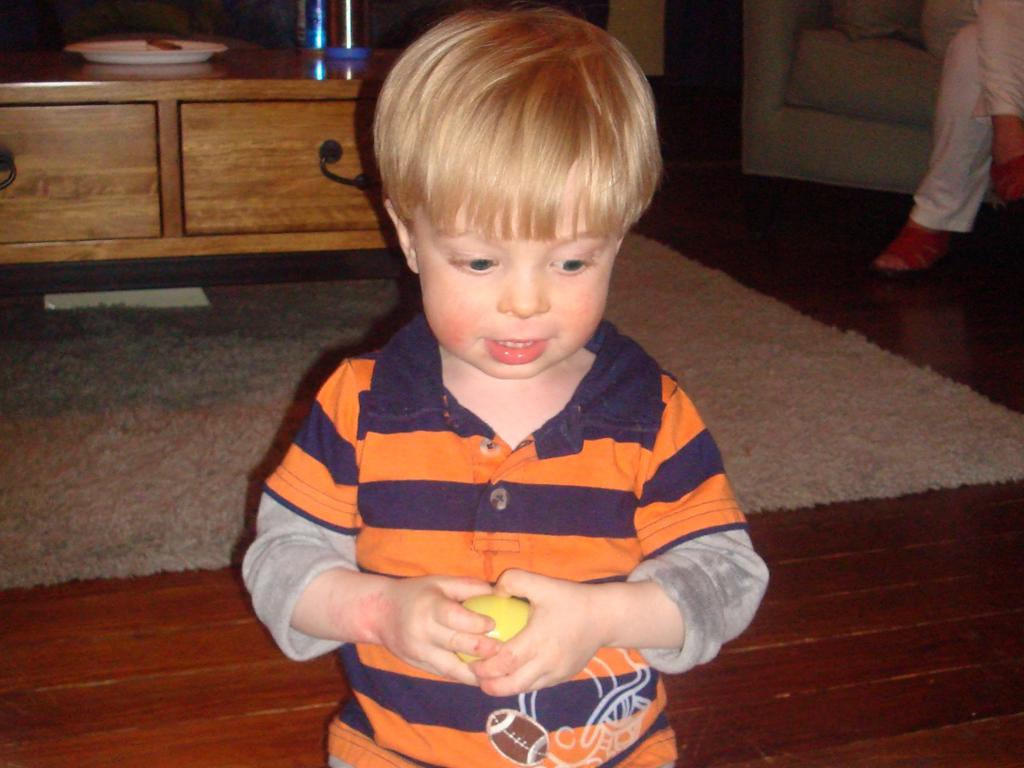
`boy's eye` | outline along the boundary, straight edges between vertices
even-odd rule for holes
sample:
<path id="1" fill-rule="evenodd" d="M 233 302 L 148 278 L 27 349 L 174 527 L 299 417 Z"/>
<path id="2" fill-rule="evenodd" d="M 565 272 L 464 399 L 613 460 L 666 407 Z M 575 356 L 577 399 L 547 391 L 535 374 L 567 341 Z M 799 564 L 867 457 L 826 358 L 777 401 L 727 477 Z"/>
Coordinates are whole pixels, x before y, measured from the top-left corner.
<path id="1" fill-rule="evenodd" d="M 558 267 L 564 272 L 569 273 L 574 273 L 579 272 L 586 268 L 587 265 L 585 260 L 581 259 L 567 259 L 558 263 Z"/>
<path id="2" fill-rule="evenodd" d="M 479 272 L 483 272 L 488 270 L 494 266 L 494 262 L 491 260 L 483 258 L 478 258 L 474 259 L 471 259 L 465 262 L 465 266 L 471 271 Z"/>

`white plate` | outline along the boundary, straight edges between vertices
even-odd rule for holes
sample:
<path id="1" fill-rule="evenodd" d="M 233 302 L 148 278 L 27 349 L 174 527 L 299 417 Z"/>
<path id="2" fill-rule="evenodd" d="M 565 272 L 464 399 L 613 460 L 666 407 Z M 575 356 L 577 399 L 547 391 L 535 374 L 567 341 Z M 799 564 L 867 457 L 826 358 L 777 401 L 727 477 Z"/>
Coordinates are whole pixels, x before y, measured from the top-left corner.
<path id="1" fill-rule="evenodd" d="M 81 54 L 86 60 L 98 63 L 121 64 L 182 64 L 202 62 L 207 60 L 215 54 L 226 50 L 226 46 L 218 43 L 172 39 L 165 40 L 180 46 L 180 49 L 168 50 L 151 45 L 144 39 L 132 40 L 108 40 L 76 43 L 66 46 L 67 51 Z"/>

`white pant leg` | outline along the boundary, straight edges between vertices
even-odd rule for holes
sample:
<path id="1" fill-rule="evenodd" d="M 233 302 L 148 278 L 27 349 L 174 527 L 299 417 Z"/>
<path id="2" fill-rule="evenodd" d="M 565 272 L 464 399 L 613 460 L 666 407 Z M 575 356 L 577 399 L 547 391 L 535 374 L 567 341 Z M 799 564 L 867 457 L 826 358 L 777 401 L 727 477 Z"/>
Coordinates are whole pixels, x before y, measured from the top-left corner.
<path id="1" fill-rule="evenodd" d="M 933 147 L 928 170 L 916 192 L 910 218 L 918 224 L 932 229 L 961 232 L 970 231 L 988 187 L 992 132 L 990 118 L 975 116 L 982 90 L 978 46 L 978 25 L 972 23 L 961 29 L 948 45 L 944 58 L 933 129 Z M 992 0 L 984 0 L 984 6 Z"/>
<path id="2" fill-rule="evenodd" d="M 1024 0 L 982 0 L 978 6 L 979 54 L 983 87 L 983 112 L 989 115 L 1011 115 L 1024 116 Z"/>

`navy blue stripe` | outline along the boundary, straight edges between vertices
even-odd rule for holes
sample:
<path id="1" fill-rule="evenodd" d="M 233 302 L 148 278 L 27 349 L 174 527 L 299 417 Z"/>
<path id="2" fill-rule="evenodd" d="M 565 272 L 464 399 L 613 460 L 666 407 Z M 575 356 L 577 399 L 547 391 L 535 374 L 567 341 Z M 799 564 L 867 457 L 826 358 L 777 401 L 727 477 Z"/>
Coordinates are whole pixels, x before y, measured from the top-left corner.
<path id="1" fill-rule="evenodd" d="M 402 404 L 378 396 L 371 389 L 359 394 L 361 415 L 358 428 L 358 436 L 361 440 L 371 433 L 384 435 L 405 434 L 416 431 L 454 433 L 460 437 L 487 436 L 486 432 L 477 431 L 465 426 L 457 430 L 456 424 L 446 420 L 443 408 L 439 406 L 432 406 L 413 411 L 402 408 Z"/>
<path id="2" fill-rule="evenodd" d="M 747 530 L 748 524 L 744 522 L 737 522 L 739 523 L 728 524 L 706 528 L 678 538 L 660 547 L 656 550 L 647 555 L 647 559 L 653 558 L 666 552 L 686 542 L 708 535 L 735 530 Z"/>
<path id="3" fill-rule="evenodd" d="M 636 444 L 648 450 L 652 449 L 658 432 L 658 425 L 653 426 L 634 423 L 620 423 L 596 418 L 592 420 L 585 419 L 582 428 L 582 438 L 586 441 L 595 441 L 609 439 L 621 444 Z"/>
<path id="4" fill-rule="evenodd" d="M 632 492 L 584 487 L 501 483 L 507 499 L 504 509 L 496 509 L 491 502 L 491 493 L 498 486 L 434 481 L 387 481 L 362 484 L 359 491 L 359 508 L 366 525 L 388 529 L 463 531 L 495 531 L 559 536 L 568 535 L 607 538 L 627 538 L 636 536 L 634 518 L 637 502 Z"/>
<path id="5" fill-rule="evenodd" d="M 465 483 L 426 481 L 380 481 L 360 484 L 358 502 L 364 524 L 378 528 L 393 529 L 461 531 L 473 530 L 474 512 L 481 494 L 481 486 Z"/>
<path id="6" fill-rule="evenodd" d="M 349 697 L 347 701 L 343 704 L 338 716 L 340 720 L 356 731 L 372 740 L 375 739 L 375 730 L 355 697 Z"/>
<path id="7" fill-rule="evenodd" d="M 414 412 L 397 411 L 390 402 L 382 402 L 369 391 L 360 394 L 362 415 L 359 426 L 359 439 L 373 433 L 384 435 L 405 434 L 415 431 L 449 433 L 461 438 L 491 438 L 495 432 L 481 420 L 454 400 L 450 401 L 450 412 L 446 417 L 443 409 L 436 407 L 425 408 Z M 576 442 L 611 439 L 618 443 L 637 444 L 643 448 L 652 449 L 658 432 L 658 426 L 633 422 L 618 422 L 587 414 L 578 426 L 573 426 L 571 416 L 559 416 L 534 434 L 540 458 L 565 455 L 564 452 L 546 450 L 539 444 L 559 443 L 566 439 Z M 574 452 L 580 449 L 582 445 L 575 445 Z"/>
<path id="8" fill-rule="evenodd" d="M 357 647 L 353 644 L 346 644 L 339 650 L 346 674 L 346 678 L 352 690 L 368 697 L 380 705 L 396 713 L 411 724 L 446 727 L 464 731 L 477 732 L 484 730 L 487 714 L 501 708 L 518 709 L 517 697 L 489 697 L 478 688 L 453 682 L 420 679 L 364 666 L 358 658 Z"/>
<path id="9" fill-rule="evenodd" d="M 485 530 L 498 530 L 549 535 L 569 535 L 602 538 L 632 538 L 636 536 L 635 519 L 637 500 L 632 491 L 616 490 L 589 487 L 521 484 L 509 483 L 504 485 L 509 494 L 509 504 L 505 510 L 492 516 L 502 523 L 501 528 L 484 526 Z"/>
<path id="10" fill-rule="evenodd" d="M 717 446 L 707 430 L 703 430 L 673 456 L 660 465 L 655 475 L 645 484 L 640 503 L 643 506 L 659 502 L 673 502 L 700 486 L 706 479 L 724 472 L 724 466 Z"/>
<path id="11" fill-rule="evenodd" d="M 352 689 L 394 712 L 411 724 L 446 727 L 469 732 L 483 732 L 488 714 L 502 708 L 520 709 L 518 696 L 500 697 L 489 696 L 476 687 L 451 682 L 419 679 L 364 666 L 358 660 L 356 648 L 350 644 L 342 647 L 340 654 L 346 670 L 346 677 Z M 563 727 L 579 728 L 585 726 L 588 718 L 601 713 L 610 714 L 624 702 L 611 691 L 614 685 L 620 693 L 651 701 L 655 700 L 659 675 L 653 669 L 645 668 L 633 676 L 601 679 L 601 691 L 593 680 L 568 681 L 540 691 L 535 700 L 536 712 L 529 713 L 551 732 Z"/>
<path id="12" fill-rule="evenodd" d="M 341 485 L 355 485 L 358 481 L 358 472 L 354 447 L 340 436 L 335 425 L 323 410 L 319 402 L 315 402 L 294 441 L 301 449 L 325 466 L 335 483 Z"/>
<path id="13" fill-rule="evenodd" d="M 280 495 L 267 486 L 264 486 L 264 492 L 280 504 L 301 517 L 322 527 L 335 532 L 348 535 L 356 535 L 359 529 L 334 525 L 312 515 Z"/>

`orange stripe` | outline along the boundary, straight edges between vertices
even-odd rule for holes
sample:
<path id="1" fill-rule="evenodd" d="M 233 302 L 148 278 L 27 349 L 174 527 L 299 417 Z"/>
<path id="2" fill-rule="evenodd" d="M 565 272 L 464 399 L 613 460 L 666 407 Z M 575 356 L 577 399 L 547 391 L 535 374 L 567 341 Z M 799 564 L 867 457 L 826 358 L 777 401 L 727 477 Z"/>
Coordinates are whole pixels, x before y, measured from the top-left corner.
<path id="1" fill-rule="evenodd" d="M 523 481 L 539 485 L 558 485 L 624 491 L 639 495 L 642 478 L 637 478 L 638 470 L 650 461 L 649 452 L 637 443 L 618 442 L 610 437 L 585 441 L 579 454 L 561 457 L 553 457 L 525 466 Z M 507 479 L 517 481 L 516 473 L 512 471 Z"/>
<path id="2" fill-rule="evenodd" d="M 672 425 L 673 431 L 664 436 L 671 442 L 664 448 L 656 445 L 655 452 L 661 457 L 659 461 L 675 453 L 705 429 L 705 425 L 693 403 L 683 391 L 669 377 L 663 377 L 662 381 L 665 409 L 662 419 L 662 425 Z"/>
<path id="3" fill-rule="evenodd" d="M 334 483 L 325 467 L 293 444 L 283 462 L 267 481 L 267 485 L 272 491 L 307 513 L 329 524 L 349 528 L 356 528 L 362 523 L 356 507 L 356 488 L 352 486 L 339 486 Z"/>
<path id="4" fill-rule="evenodd" d="M 366 359 L 350 359 L 344 361 L 327 380 L 317 394 L 317 402 L 332 421 L 340 435 L 354 445 L 357 439 L 359 408 L 359 393 L 369 388 L 375 361 Z"/>
<path id="5" fill-rule="evenodd" d="M 367 667 L 400 674 L 405 677 L 413 678 L 430 681 L 450 682 L 445 678 L 414 666 L 400 659 L 381 645 L 366 643 L 359 643 L 356 647 L 358 656 L 362 665 Z"/>
<path id="6" fill-rule="evenodd" d="M 614 675 L 621 677 L 635 674 L 638 667 L 643 668 L 649 666 L 638 651 L 630 649 L 624 654 L 622 649 L 601 648 L 585 669 L 576 675 L 573 680 L 591 680 L 594 675 L 600 678 Z M 360 661 L 364 666 L 398 674 L 407 677 L 431 681 L 444 681 L 445 679 L 414 666 L 403 661 L 382 646 L 374 644 L 357 644 L 357 650 Z"/>
<path id="7" fill-rule="evenodd" d="M 292 443 L 280 465 L 267 481 L 268 487 L 281 497 L 305 512 L 329 524 L 347 528 L 355 528 L 362 524 L 356 506 L 356 487 L 336 485 L 327 468 L 297 445 Z M 333 373 L 318 393 L 317 399 L 321 407 L 331 420 L 340 437 L 357 447 L 356 440 L 358 425 L 358 393 L 369 386 L 374 364 L 372 360 L 346 360 Z"/>
<path id="8" fill-rule="evenodd" d="M 471 577 L 494 582 L 507 568 L 520 568 L 551 577 L 581 581 L 597 580 L 627 575 L 643 559 L 640 544 L 634 539 L 592 539 L 580 536 L 549 536 L 537 534 L 431 531 L 396 531 L 366 526 L 361 530 L 358 549 L 360 566 L 367 570 L 398 576 L 417 576 L 429 573 Z"/>
<path id="9" fill-rule="evenodd" d="M 297 444 L 292 444 L 279 466 L 280 474 L 285 475 L 287 483 L 293 484 L 297 487 L 308 487 L 311 492 L 323 494 L 326 498 L 322 502 L 326 504 L 337 496 L 337 490 L 346 487 L 336 484 L 327 467 Z M 354 486 L 347 486 L 353 488 L 353 494 L 352 498 L 354 501 Z"/>
<path id="10" fill-rule="evenodd" d="M 745 518 L 733 496 L 727 479 L 723 474 L 710 477 L 696 489 L 678 502 L 651 504 L 637 510 L 636 523 L 639 538 L 645 553 L 655 551 L 677 539 L 703 530 L 720 526 L 743 523 Z"/>
<path id="11" fill-rule="evenodd" d="M 410 431 L 396 434 L 369 433 L 364 438 L 361 450 L 360 480 L 365 483 L 393 480 L 422 480 L 469 483 L 486 482 L 496 464 L 480 451 L 480 437 L 462 438 L 449 432 Z M 477 460 L 485 464 L 485 470 L 476 478 L 471 463 Z"/>
<path id="12" fill-rule="evenodd" d="M 414 765 L 383 749 L 361 734 L 335 718 L 328 727 L 328 752 L 337 759 L 360 768 L 418 768 Z"/>
<path id="13" fill-rule="evenodd" d="M 507 450 L 481 451 L 481 436 L 461 438 L 450 433 L 421 431 L 399 434 L 366 434 L 360 452 L 364 458 L 360 468 L 361 482 L 375 482 L 399 479 L 470 483 L 488 483 L 499 477 L 510 482 L 521 481 L 536 485 L 556 485 L 627 491 L 636 494 L 640 492 L 637 469 L 651 462 L 649 453 L 636 443 L 622 443 L 610 438 L 586 441 L 580 454 L 537 461 L 534 446 L 528 446 L 510 455 Z"/>
<path id="14" fill-rule="evenodd" d="M 479 559 L 475 557 L 471 549 L 472 533 L 440 531 L 397 531 L 366 526 L 360 531 L 357 551 L 360 567 L 366 570 L 394 576 L 408 577 L 435 574 L 481 578 L 482 571 Z"/>

